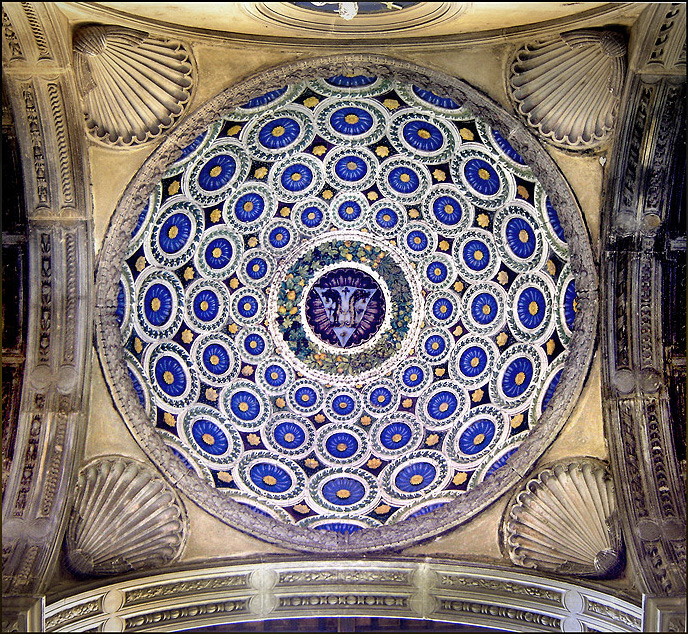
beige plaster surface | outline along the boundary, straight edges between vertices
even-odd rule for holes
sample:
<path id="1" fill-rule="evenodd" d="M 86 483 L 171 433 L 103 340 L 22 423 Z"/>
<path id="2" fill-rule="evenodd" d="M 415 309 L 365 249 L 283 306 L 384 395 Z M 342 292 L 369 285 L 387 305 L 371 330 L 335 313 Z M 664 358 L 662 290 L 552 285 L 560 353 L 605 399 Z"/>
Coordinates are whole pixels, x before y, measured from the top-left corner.
<path id="1" fill-rule="evenodd" d="M 111 395 L 107 386 L 98 359 L 94 349 L 92 367 L 91 386 L 90 415 L 87 428 L 84 456 L 84 462 L 103 455 L 119 455 L 150 463 L 149 459 L 137 443 L 116 409 Z"/>
<path id="2" fill-rule="evenodd" d="M 580 397 L 573 411 L 564 425 L 562 430 L 550 447 L 539 460 L 537 464 L 544 464 L 574 456 L 588 456 L 605 460 L 609 459 L 607 442 L 604 436 L 604 424 L 602 411 L 601 388 L 601 360 L 598 352 L 593 359 L 589 374 Z"/>
<path id="3" fill-rule="evenodd" d="M 512 111 L 507 97 L 504 79 L 504 70 L 514 47 L 505 41 L 497 44 L 476 46 L 470 48 L 458 47 L 446 47 L 439 50 L 429 50 L 418 51 L 402 48 L 397 54 L 393 48 L 388 52 L 392 56 L 398 56 L 413 63 L 439 71 L 461 80 L 483 93 L 512 115 Z"/>
<path id="4" fill-rule="evenodd" d="M 441 535 L 430 542 L 411 547 L 401 552 L 405 556 L 432 556 L 465 559 L 473 561 L 483 561 L 496 560 L 503 564 L 504 557 L 501 552 L 499 542 L 499 528 L 506 505 L 509 499 L 509 495 L 505 494 L 473 518 L 453 530 Z"/>
<path id="5" fill-rule="evenodd" d="M 251 13 L 241 6 L 249 3 L 202 3 L 180 2 L 171 3 L 131 2 L 103 2 L 95 4 L 129 14 L 137 19 L 141 18 L 183 25 L 193 28 L 230 33 L 255 34 L 277 37 L 337 37 L 337 26 L 348 27 L 347 22 L 331 15 L 299 11 L 312 22 L 314 27 L 319 23 L 322 28 L 304 32 L 276 21 L 256 19 Z M 452 20 L 439 20 L 420 27 L 390 33 L 391 37 L 402 37 L 412 35 L 418 37 L 428 37 L 515 27 L 569 17 L 610 3 L 532 2 L 474 2 L 465 4 L 465 11 Z M 399 14 L 399 20 L 403 19 L 404 13 Z M 417 7 L 410 10 L 417 12 Z"/>
<path id="6" fill-rule="evenodd" d="M 294 60 L 305 57 L 306 53 L 255 46 L 218 46 L 202 44 L 194 44 L 193 51 L 198 67 L 199 75 L 192 110 L 197 108 L 229 87 L 257 73 Z M 216 70 L 222 68 L 222 73 Z"/>
<path id="7" fill-rule="evenodd" d="M 297 60 L 310 59 L 348 53 L 349 49 L 345 42 L 338 45 L 334 44 L 326 50 L 305 45 L 297 54 L 291 49 L 265 48 L 248 45 L 240 47 L 220 46 L 197 43 L 192 46 L 198 67 L 199 79 L 189 112 L 193 111 L 225 89 L 262 71 Z M 503 71 L 513 47 L 502 43 L 473 47 L 469 49 L 461 47 L 443 47 L 439 50 L 417 50 L 413 47 L 400 44 L 377 48 L 375 53 L 429 68 L 463 80 L 484 93 L 503 107 L 510 111 L 503 80 Z M 222 74 L 217 72 L 216 68 L 223 68 Z"/>
<path id="8" fill-rule="evenodd" d="M 218 559 L 237 559 L 266 554 L 293 554 L 298 551 L 281 548 L 277 546 L 250 536 L 229 526 L 208 513 L 184 496 L 183 497 L 189 520 L 187 543 L 179 563 L 189 563 Z"/>
<path id="9" fill-rule="evenodd" d="M 593 253 L 597 256 L 599 242 L 600 224 L 600 211 L 602 207 L 602 188 L 604 180 L 604 172 L 607 161 L 608 148 L 602 148 L 594 154 L 574 155 L 567 153 L 552 146 L 543 144 L 558 166 L 571 188 L 582 211 L 590 236 Z"/>
<path id="10" fill-rule="evenodd" d="M 145 145 L 139 148 L 123 149 L 113 149 L 91 143 L 88 151 L 91 170 L 91 188 L 93 204 L 93 222 L 94 246 L 96 255 L 100 252 L 110 220 L 124 190 L 142 164 L 155 149 L 157 144 Z"/>
<path id="11" fill-rule="evenodd" d="M 197 43 L 192 46 L 198 67 L 199 79 L 189 112 L 191 112 L 227 88 L 256 74 L 282 64 L 298 60 L 312 59 L 334 55 L 344 55 L 350 52 L 347 43 L 332 44 L 327 50 L 305 45 L 297 54 L 291 49 L 265 48 L 248 45 L 240 47 L 217 46 Z M 511 47 L 500 44 L 479 46 L 468 49 L 460 47 L 444 47 L 440 50 L 417 50 L 410 46 L 390 44 L 375 50 L 377 54 L 413 63 L 463 80 L 484 93 L 503 107 L 510 110 L 501 71 L 511 53 Z M 466 69 L 470 69 L 470 78 L 466 77 Z M 215 71 L 218 67 L 223 69 L 222 74 Z"/>

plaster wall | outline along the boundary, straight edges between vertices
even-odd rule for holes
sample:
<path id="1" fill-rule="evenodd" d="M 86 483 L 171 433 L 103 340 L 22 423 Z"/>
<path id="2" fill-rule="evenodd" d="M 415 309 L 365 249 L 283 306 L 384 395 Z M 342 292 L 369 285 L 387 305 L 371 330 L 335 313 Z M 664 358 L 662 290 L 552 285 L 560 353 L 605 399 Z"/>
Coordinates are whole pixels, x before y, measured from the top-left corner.
<path id="1" fill-rule="evenodd" d="M 451 35 L 457 33 L 471 33 L 527 25 L 532 23 L 565 18 L 581 12 L 581 3 L 539 2 L 436 3 L 430 8 L 444 14 L 439 5 L 454 4 L 453 10 L 462 18 L 459 22 L 450 20 L 439 20 L 431 25 L 432 35 Z M 166 22 L 170 21 L 170 12 L 174 13 L 175 23 L 199 29 L 231 31 L 236 33 L 255 34 L 255 24 L 253 17 L 262 13 L 259 5 L 265 3 L 233 3 L 220 5 L 216 3 L 168 2 L 164 4 L 145 2 L 100 2 L 101 6 L 135 15 L 145 19 Z M 262 35 L 297 35 L 304 38 L 315 34 L 298 30 L 298 26 L 284 21 L 280 24 L 264 25 L 265 31 Z M 336 15 L 318 14 L 320 24 L 334 24 L 338 22 Z M 585 2 L 584 10 L 592 10 L 602 8 L 609 3 L 599 2 Z M 323 29 L 317 33 L 317 37 L 339 38 L 334 28 L 329 32 Z M 397 26 L 391 32 L 398 36 L 405 28 Z M 304 15 L 303 9 L 298 12 L 292 9 L 288 15 Z M 415 7 L 412 12 L 424 14 L 420 7 Z M 360 15 L 365 19 L 377 23 L 371 16 Z"/>

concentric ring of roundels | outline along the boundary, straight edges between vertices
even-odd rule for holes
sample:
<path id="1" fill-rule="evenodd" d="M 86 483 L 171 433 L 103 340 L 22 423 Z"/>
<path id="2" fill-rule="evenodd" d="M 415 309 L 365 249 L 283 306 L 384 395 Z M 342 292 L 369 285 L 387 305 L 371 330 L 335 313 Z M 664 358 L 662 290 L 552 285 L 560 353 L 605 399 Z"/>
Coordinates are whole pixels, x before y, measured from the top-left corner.
<path id="1" fill-rule="evenodd" d="M 473 488 L 504 465 L 547 408 L 562 375 L 578 306 L 566 239 L 551 201 L 504 133 L 475 118 L 462 104 L 423 88 L 376 77 L 342 75 L 272 90 L 227 114 L 196 139 L 169 168 L 139 214 L 120 279 L 115 315 L 120 328 L 127 370 L 142 407 L 174 455 L 208 483 L 259 512 L 303 527 L 347 533 L 428 513 Z"/>

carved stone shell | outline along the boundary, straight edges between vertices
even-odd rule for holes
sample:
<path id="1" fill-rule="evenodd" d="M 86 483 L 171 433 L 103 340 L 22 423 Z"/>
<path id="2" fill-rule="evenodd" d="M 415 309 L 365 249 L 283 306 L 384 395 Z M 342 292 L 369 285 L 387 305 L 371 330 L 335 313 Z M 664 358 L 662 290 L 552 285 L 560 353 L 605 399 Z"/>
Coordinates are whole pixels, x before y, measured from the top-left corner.
<path id="1" fill-rule="evenodd" d="M 615 125 L 624 78 L 626 46 L 621 35 L 610 31 L 579 30 L 562 34 L 558 37 L 523 46 L 517 53 L 511 65 L 508 81 L 508 91 L 516 110 L 536 133 L 550 143 L 569 150 L 584 150 L 598 146 L 607 140 Z"/>
<path id="2" fill-rule="evenodd" d="M 97 139 L 109 145 L 128 146 L 146 142 L 172 126 L 182 113 L 190 99 L 193 83 L 190 56 L 181 43 L 151 38 L 146 32 L 111 26 L 92 25 L 79 28 L 73 36 L 74 59 L 77 81 L 83 95 L 87 130 Z"/>
<path id="3" fill-rule="evenodd" d="M 612 480 L 603 463 L 592 459 L 582 459 L 578 461 L 558 463 L 541 471 L 522 488 L 505 514 L 503 528 L 504 543 L 511 560 L 517 565 L 549 572 L 590 577 L 609 577 L 618 572 L 622 564 L 623 552 L 617 519 Z"/>
<path id="4" fill-rule="evenodd" d="M 76 486 L 76 497 L 65 540 L 67 562 L 70 569 L 80 575 L 104 576 L 136 570 L 159 568 L 179 557 L 186 543 L 187 525 L 186 513 L 180 499 L 169 485 L 143 463 L 118 456 L 110 456 L 93 460 L 80 471 Z"/>

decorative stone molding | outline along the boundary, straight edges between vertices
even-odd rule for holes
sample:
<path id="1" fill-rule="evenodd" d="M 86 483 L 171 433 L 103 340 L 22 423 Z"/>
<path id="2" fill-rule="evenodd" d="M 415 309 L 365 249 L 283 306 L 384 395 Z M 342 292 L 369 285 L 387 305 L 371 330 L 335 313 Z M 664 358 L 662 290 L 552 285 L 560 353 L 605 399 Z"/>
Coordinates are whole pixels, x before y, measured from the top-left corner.
<path id="1" fill-rule="evenodd" d="M 366 552 L 400 549 L 450 530 L 482 510 L 531 469 L 533 457 L 545 449 L 554 438 L 572 409 L 581 389 L 594 344 L 597 307 L 597 279 L 588 237 L 573 195 L 552 160 L 518 121 L 498 108 L 482 95 L 462 82 L 415 65 L 385 57 L 368 55 L 342 55 L 287 64 L 255 76 L 223 92 L 185 120 L 184 125 L 171 133 L 142 167 L 122 195 L 102 250 L 97 279 L 97 342 L 106 379 L 111 387 L 114 401 L 142 447 L 167 478 L 209 512 L 233 527 L 270 542 L 311 552 Z M 406 520 L 403 524 L 382 526 L 345 534 L 293 525 L 257 514 L 206 483 L 200 476 L 186 468 L 167 447 L 138 400 L 122 354 L 121 333 L 115 314 L 124 254 L 137 220 L 157 182 L 183 149 L 207 127 L 229 111 L 268 91 L 301 81 L 335 76 L 344 72 L 395 79 L 425 87 L 465 105 L 471 112 L 491 125 L 510 130 L 508 141 L 531 167 L 558 211 L 569 247 L 579 303 L 567 364 L 552 400 L 536 426 L 507 465 L 483 483 L 433 512 Z"/>
<path id="2" fill-rule="evenodd" d="M 668 597 L 652 597 L 645 595 L 643 597 L 643 631 L 648 632 L 686 632 L 686 596 Z"/>
<path id="3" fill-rule="evenodd" d="M 170 563 L 179 557 L 185 545 L 187 532 L 186 510 L 172 487 L 142 463 L 117 456 L 109 456 L 92 461 L 80 471 L 76 485 L 75 502 L 65 538 L 66 555 L 69 568 L 80 575 L 103 576 L 145 569 L 155 569 Z"/>
<path id="4" fill-rule="evenodd" d="M 603 209 L 601 270 L 603 294 L 601 353 L 603 361 L 603 409 L 613 475 L 626 547 L 636 566 L 639 590 L 655 598 L 685 594 L 685 486 L 678 458 L 681 450 L 685 456 L 685 439 L 672 431 L 685 417 L 685 401 L 674 410 L 670 395 L 672 376 L 665 357 L 672 344 L 664 330 L 664 310 L 671 305 L 666 295 L 676 289 L 664 285 L 665 270 L 670 270 L 679 253 L 671 254 L 672 228 L 681 216 L 680 205 L 686 151 L 680 147 L 685 138 L 685 74 L 662 73 L 662 77 L 633 74 L 627 83 L 618 141 L 609 166 L 611 183 Z M 637 24 L 654 24 L 654 31 L 639 39 L 639 48 L 634 54 L 634 59 L 651 59 L 656 44 L 672 27 L 655 18 L 658 10 L 668 11 L 668 4 L 649 6 Z M 681 243 L 685 254 L 685 236 Z"/>
<path id="5" fill-rule="evenodd" d="M 623 550 L 611 477 L 603 463 L 590 459 L 561 462 L 541 470 L 522 487 L 505 513 L 503 524 L 504 547 L 516 565 L 554 573 L 590 577 L 609 577 L 618 572 L 622 563 Z"/>
<path id="6" fill-rule="evenodd" d="M 24 185 L 28 219 L 59 216 L 73 218 L 85 218 L 86 200 L 84 185 L 84 174 L 87 169 L 84 153 L 80 150 L 79 127 L 79 117 L 72 80 L 68 75 L 58 74 L 52 68 L 43 73 L 37 73 L 29 77 L 18 69 L 11 69 L 6 73 L 7 83 L 7 93 L 11 101 L 24 163 Z"/>
<path id="7" fill-rule="evenodd" d="M 67 50 L 66 41 L 62 36 L 63 21 L 60 16 L 49 3 L 35 2 L 3 2 L 2 15 L 3 37 L 3 66 L 18 68 L 30 66 L 37 66 L 44 70 L 64 66 L 67 60 Z"/>
<path id="8" fill-rule="evenodd" d="M 510 66 L 508 80 L 508 92 L 515 109 L 533 131 L 546 141 L 562 149 L 582 151 L 598 147 L 609 139 L 615 125 L 625 73 L 626 44 L 620 34 L 609 31 L 578 30 L 565 33 L 556 38 L 552 38 L 525 45 L 517 52 Z"/>
<path id="9" fill-rule="evenodd" d="M 45 619 L 44 615 L 45 607 L 45 597 L 41 595 L 27 595 L 20 597 L 10 597 L 3 601 L 2 610 L 2 632 L 8 634 L 14 632 L 40 632 L 45 631 Z"/>
<path id="10" fill-rule="evenodd" d="M 434 20 L 433 24 L 441 26 L 441 19 L 455 17 L 459 10 L 471 11 L 470 3 L 437 2 L 430 8 L 419 5 L 408 8 L 402 13 L 395 11 L 396 19 L 391 31 L 381 31 L 374 38 L 350 37 L 346 39 L 345 50 L 354 53 L 388 52 L 391 41 L 401 41 L 410 46 L 434 44 L 441 48 L 470 49 L 480 45 L 491 46 L 507 37 L 534 38 L 582 28 L 593 28 L 602 25 L 627 23 L 637 18 L 637 10 L 632 3 L 606 3 L 570 13 L 554 19 L 508 27 L 465 32 L 457 31 L 443 32 L 429 39 L 420 32 L 415 32 L 413 17 L 406 25 L 410 29 L 398 29 L 398 18 L 411 15 L 424 21 L 423 14 Z M 276 16 L 274 3 L 256 3 L 242 6 L 241 10 L 260 20 L 274 28 L 281 18 L 280 33 L 268 39 L 254 33 L 246 33 L 222 29 L 222 25 L 217 29 L 195 27 L 190 25 L 176 26 L 170 22 L 157 21 L 156 30 L 161 36 L 189 40 L 206 45 L 254 46 L 258 42 L 266 49 L 303 53 L 303 40 L 308 26 L 309 46 L 325 55 L 332 52 L 334 41 L 343 37 L 340 28 L 333 32 L 332 25 L 323 33 L 311 20 L 303 21 L 303 13 L 313 14 L 311 11 L 300 10 L 301 19 L 294 15 L 296 7 L 289 10 L 289 25 L 294 25 L 294 18 L 302 22 L 291 32 L 283 17 Z M 135 29 L 141 29 L 142 16 L 104 5 L 90 4 L 87 12 L 74 12 L 81 18 L 104 24 L 116 24 Z M 354 34 L 358 19 L 366 17 L 360 14 L 342 27 Z M 371 21 L 380 23 L 379 14 Z M 270 8 L 272 17 L 268 17 L 266 8 Z"/>
<path id="11" fill-rule="evenodd" d="M 64 18 L 52 3 L 3 3 L 3 80 L 15 123 L 24 177 L 25 206 L 29 223 L 27 335 L 25 372 L 12 464 L 7 475 L 3 504 L 3 615 L 35 594 L 41 594 L 56 562 L 68 512 L 66 501 L 72 486 L 83 445 L 89 399 L 90 355 L 92 318 L 91 285 L 93 263 L 87 169 L 74 81 L 67 66 L 69 49 Z"/>
<path id="12" fill-rule="evenodd" d="M 287 32 L 298 30 L 302 33 L 320 37 L 332 34 L 338 37 L 354 36 L 370 39 L 391 33 L 396 34 L 401 31 L 408 37 L 419 29 L 432 27 L 459 18 L 471 6 L 467 3 L 453 2 L 438 2 L 427 6 L 417 3 L 400 11 L 394 8 L 390 9 L 393 13 L 395 19 L 389 20 L 389 14 L 377 11 L 369 13 L 364 11 L 358 13 L 355 20 L 333 20 L 336 14 L 323 12 L 315 8 L 307 8 L 289 3 L 279 5 L 269 2 L 254 2 L 242 7 L 243 11 L 272 29 L 288 29 Z"/>
<path id="13" fill-rule="evenodd" d="M 87 130 L 93 138 L 108 145 L 117 147 L 137 145 L 152 140 L 173 126 L 182 114 L 190 101 L 193 87 L 193 67 L 190 53 L 180 42 L 154 38 L 145 32 L 114 26 L 91 25 L 78 28 L 73 37 L 74 63 L 78 86 L 83 96 Z"/>
<path id="14" fill-rule="evenodd" d="M 568 631 L 641 632 L 641 608 L 606 590 L 536 576 L 503 568 L 490 568 L 439 560 L 342 559 L 334 560 L 311 558 L 267 561 L 193 570 L 183 570 L 128 580 L 95 588 L 77 595 L 50 601 L 46 609 L 46 631 L 83 631 L 107 627 L 107 631 L 175 631 L 217 625 L 280 618 L 351 616 L 428 619 L 510 631 Z"/>
<path id="15" fill-rule="evenodd" d="M 66 512 L 65 503 L 70 491 L 76 458 L 81 450 L 82 436 L 79 430 L 85 425 L 88 397 L 86 376 L 89 372 L 91 313 L 88 291 L 91 263 L 89 226 L 82 222 L 33 222 L 29 239 L 29 318 L 25 374 L 14 459 L 8 476 L 3 505 L 3 589 L 5 594 L 20 594 L 33 591 L 41 583 L 62 538 L 61 525 Z"/>
<path id="16" fill-rule="evenodd" d="M 6 94 L 11 104 L 23 161 L 26 210 L 28 218 L 63 217 L 88 219 L 90 202 L 86 192 L 87 172 L 88 168 L 81 138 L 82 120 L 73 74 L 67 67 L 69 63 L 66 26 L 60 13 L 51 3 L 12 2 L 3 4 L 3 75 L 5 79 Z"/>
<path id="17" fill-rule="evenodd" d="M 2 12 L 3 43 L 8 53 L 8 58 L 12 60 L 22 59 L 24 57 L 22 47 L 11 19 L 3 7 Z"/>
<path id="18" fill-rule="evenodd" d="M 685 74 L 686 68 L 686 3 L 655 3 L 644 11 L 638 22 L 637 29 L 641 41 L 637 47 L 632 64 L 635 71 L 644 74 Z"/>

